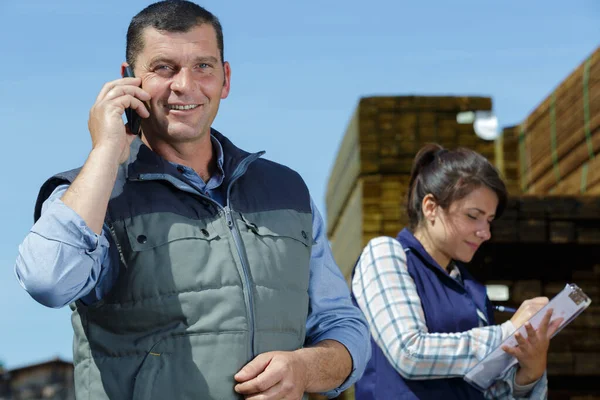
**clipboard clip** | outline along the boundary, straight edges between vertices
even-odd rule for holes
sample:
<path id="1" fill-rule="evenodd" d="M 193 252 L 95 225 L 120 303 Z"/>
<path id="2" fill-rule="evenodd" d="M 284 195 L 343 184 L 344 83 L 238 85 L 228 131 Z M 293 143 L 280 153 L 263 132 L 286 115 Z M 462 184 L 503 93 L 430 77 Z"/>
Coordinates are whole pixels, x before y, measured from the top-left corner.
<path id="1" fill-rule="evenodd" d="M 571 286 L 570 284 L 572 291 L 568 295 L 575 304 L 578 305 L 589 300 L 588 296 L 576 285 L 572 284 Z"/>

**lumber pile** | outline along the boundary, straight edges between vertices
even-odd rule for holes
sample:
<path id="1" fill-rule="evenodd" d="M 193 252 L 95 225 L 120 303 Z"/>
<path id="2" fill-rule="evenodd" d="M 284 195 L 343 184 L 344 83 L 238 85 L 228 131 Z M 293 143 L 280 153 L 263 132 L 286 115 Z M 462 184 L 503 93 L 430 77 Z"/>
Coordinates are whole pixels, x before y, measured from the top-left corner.
<path id="1" fill-rule="evenodd" d="M 347 277 L 361 250 L 371 238 L 381 235 L 395 236 L 408 222 L 404 210 L 406 191 L 415 154 L 425 143 L 436 142 L 447 148 L 467 147 L 477 151 L 489 159 L 494 159 L 494 142 L 482 140 L 475 135 L 472 125 L 463 125 L 456 122 L 457 112 L 476 110 L 489 111 L 492 106 L 491 99 L 482 97 L 435 97 L 403 96 L 399 97 L 369 97 L 361 99 L 352 117 L 340 147 L 329 179 L 326 196 L 328 234 L 336 261 Z"/>
<path id="2" fill-rule="evenodd" d="M 551 398 L 564 399 L 595 399 L 599 397 L 577 397 L 600 392 L 600 382 L 597 375 L 600 370 L 600 252 L 600 197 L 576 196 L 548 196 L 542 197 L 525 195 L 511 198 L 505 214 L 492 224 L 492 239 L 482 246 L 468 267 L 478 280 L 490 284 L 503 284 L 509 287 L 510 299 L 502 304 L 517 307 L 525 300 L 537 296 L 552 297 L 562 290 L 567 282 L 577 284 L 592 300 L 592 304 L 579 317 L 552 340 L 548 360 L 548 369 Z M 496 313 L 496 322 L 501 323 L 511 317 L 505 313 Z"/>
<path id="3" fill-rule="evenodd" d="M 600 177 L 599 172 L 600 160 L 596 156 L 600 151 L 600 46 L 582 63 L 533 111 L 519 127 L 520 155 L 521 169 L 520 173 L 521 189 L 527 194 L 600 194 Z"/>
<path id="4" fill-rule="evenodd" d="M 600 197 L 566 196 L 533 196 L 526 195 L 510 198 L 503 216 L 492 224 L 492 235 L 494 243 L 533 243 L 576 244 L 585 245 L 589 244 L 600 245 Z M 600 258 L 600 249 L 598 253 Z"/>
<path id="5" fill-rule="evenodd" d="M 494 164 L 499 171 L 506 185 L 509 195 L 513 196 L 517 196 L 521 194 L 520 177 L 520 166 L 523 165 L 519 159 L 519 138 L 520 126 L 513 126 L 504 128 L 501 136 L 495 142 L 495 151 Z"/>

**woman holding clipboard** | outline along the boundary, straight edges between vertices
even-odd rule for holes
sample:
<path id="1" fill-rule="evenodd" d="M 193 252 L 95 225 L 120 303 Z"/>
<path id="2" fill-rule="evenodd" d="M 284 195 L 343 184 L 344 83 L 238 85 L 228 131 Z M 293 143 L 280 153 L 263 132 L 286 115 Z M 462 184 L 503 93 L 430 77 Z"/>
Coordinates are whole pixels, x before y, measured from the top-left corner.
<path id="1" fill-rule="evenodd" d="M 372 356 L 364 375 L 355 386 L 356 400 L 425 399 L 509 399 L 518 398 L 543 399 L 547 397 L 547 381 L 545 373 L 549 339 L 559 326 L 561 320 L 550 322 L 551 313 L 547 314 L 537 330 L 527 325 L 527 339 L 517 333 L 518 347 L 504 350 L 518 359 L 519 363 L 502 376 L 483 394 L 463 380 L 464 375 L 515 330 L 549 302 L 544 296 L 524 301 L 510 320 L 500 325 L 494 325 L 493 308 L 486 294 L 485 286 L 475 281 L 462 264 L 470 261 L 480 245 L 491 238 L 490 223 L 502 214 L 507 198 L 506 188 L 495 168 L 482 156 L 468 149 L 448 150 L 433 144 L 421 148 L 414 161 L 410 182 L 407 210 L 411 226 L 402 230 L 396 238 L 380 237 L 371 240 L 364 249 L 353 272 L 352 289 L 354 300 L 366 316 L 372 336 Z"/>

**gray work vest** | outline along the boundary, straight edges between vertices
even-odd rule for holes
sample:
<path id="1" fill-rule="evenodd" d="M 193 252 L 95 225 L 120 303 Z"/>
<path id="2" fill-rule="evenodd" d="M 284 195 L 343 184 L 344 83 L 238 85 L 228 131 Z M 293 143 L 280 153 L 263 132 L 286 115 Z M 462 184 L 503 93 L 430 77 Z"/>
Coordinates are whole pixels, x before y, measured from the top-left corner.
<path id="1" fill-rule="evenodd" d="M 79 301 L 70 306 L 73 310 L 75 383 L 77 399 L 149 400 L 182 399 L 239 399 L 233 388 L 236 383 L 233 377 L 242 367 L 260 353 L 277 350 L 289 351 L 303 347 L 308 309 L 309 265 L 312 241 L 312 214 L 308 190 L 299 175 L 288 168 L 240 150 L 218 132 L 212 131 L 223 147 L 225 178 L 223 188 L 227 204 L 224 208 L 194 188 L 174 167 L 137 140 L 133 143 L 129 160 L 121 166 L 108 208 L 106 221 L 120 258 L 118 277 L 111 291 L 98 303 L 87 306 Z M 36 206 L 35 219 L 39 218 L 42 203 L 57 185 L 75 180 L 79 169 L 53 176 L 42 188 Z"/>

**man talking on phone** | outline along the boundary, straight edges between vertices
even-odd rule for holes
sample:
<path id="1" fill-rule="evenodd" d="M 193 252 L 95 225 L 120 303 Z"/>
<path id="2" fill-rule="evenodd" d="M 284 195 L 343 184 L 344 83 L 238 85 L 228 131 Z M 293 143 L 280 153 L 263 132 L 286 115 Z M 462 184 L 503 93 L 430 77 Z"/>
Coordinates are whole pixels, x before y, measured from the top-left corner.
<path id="1" fill-rule="evenodd" d="M 314 391 L 333 397 L 348 387 L 362 374 L 370 353 L 368 328 L 359 310 L 351 304 L 349 291 L 328 247 L 322 219 L 301 177 L 293 170 L 265 159 L 262 152 L 249 153 L 236 147 L 228 138 L 211 128 L 221 100 L 227 98 L 230 88 L 231 67 L 223 58 L 223 33 L 218 19 L 204 8 L 187 1 L 163 1 L 150 5 L 132 19 L 127 35 L 126 58 L 121 73 L 130 65 L 133 75 L 104 84 L 91 110 L 88 125 L 93 147 L 83 167 L 54 175 L 42 186 L 35 208 L 35 224 L 20 246 L 15 270 L 19 281 L 36 301 L 53 308 L 69 304 L 73 311 L 75 382 L 77 399 L 299 399 Z M 121 119 L 128 108 L 141 117 L 141 131 L 132 132 Z"/>

